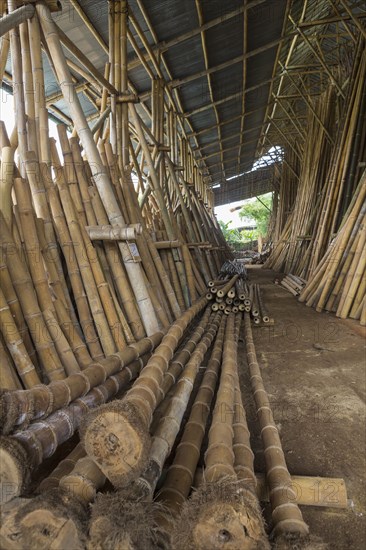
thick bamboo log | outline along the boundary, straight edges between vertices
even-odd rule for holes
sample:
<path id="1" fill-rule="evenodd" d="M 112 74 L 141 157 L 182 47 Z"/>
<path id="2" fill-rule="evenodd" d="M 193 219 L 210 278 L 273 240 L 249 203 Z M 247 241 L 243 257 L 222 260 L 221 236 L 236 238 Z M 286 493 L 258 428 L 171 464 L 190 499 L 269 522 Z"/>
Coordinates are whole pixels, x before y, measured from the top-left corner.
<path id="1" fill-rule="evenodd" d="M 111 224 L 116 225 L 124 225 L 125 223 L 112 189 L 112 185 L 104 167 L 99 153 L 88 125 L 77 95 L 74 89 L 71 77 L 60 42 L 57 29 L 50 16 L 48 8 L 41 3 L 37 3 L 36 8 L 57 74 L 65 100 L 69 107 L 71 116 L 91 167 L 94 179 Z M 126 244 L 120 243 L 119 245 L 132 288 L 148 335 L 158 331 L 158 323 L 144 281 L 140 265 L 134 261 Z"/>
<path id="2" fill-rule="evenodd" d="M 267 482 L 270 488 L 270 495 L 274 527 L 273 531 L 274 537 L 286 533 L 291 533 L 301 536 L 308 535 L 308 527 L 304 521 L 301 512 L 296 503 L 296 495 L 291 489 L 291 477 L 288 471 L 277 427 L 274 421 L 267 393 L 264 387 L 262 377 L 256 356 L 249 314 L 244 313 L 244 331 L 247 350 L 247 355 L 251 382 L 261 430 L 261 435 L 265 451 L 266 471 Z"/>
<path id="3" fill-rule="evenodd" d="M 88 504 L 94 500 L 99 489 L 102 489 L 105 483 L 106 479 L 98 467 L 87 455 L 79 459 L 75 464 L 72 470 L 61 478 L 59 483 L 59 487 L 67 492 L 75 498 Z"/>
<path id="4" fill-rule="evenodd" d="M 62 477 L 70 473 L 73 469 L 76 463 L 79 459 L 84 457 L 86 454 L 85 450 L 81 443 L 78 443 L 75 447 L 56 467 L 40 484 L 38 488 L 38 492 L 43 493 L 48 491 L 59 487 L 59 483 Z"/>
<path id="5" fill-rule="evenodd" d="M 46 420 L 34 423 L 27 429 L 7 437 L 3 436 L 0 440 L 0 504 L 6 503 L 23 492 L 29 485 L 31 473 L 47 458 L 53 455 L 60 444 L 68 440 L 80 426 L 86 414 L 91 410 L 108 401 L 128 385 L 131 380 L 135 378 L 146 363 L 148 358 L 148 353 L 132 363 L 121 371 L 110 377 L 102 384 L 96 387 L 84 396 L 73 401 L 69 407 L 63 408 L 50 415 Z"/>
<path id="6" fill-rule="evenodd" d="M 221 324 L 225 324 L 222 320 L 222 314 L 219 312 L 209 324 L 203 337 L 194 351 L 183 372 L 174 388 L 174 391 L 153 435 L 149 456 L 149 461 L 144 472 L 136 481 L 138 485 L 144 487 L 148 498 L 152 500 L 155 489 L 162 472 L 164 464 L 172 449 L 175 440 L 178 434 L 184 413 L 187 407 L 197 374 L 199 368 L 207 351 L 211 345 Z"/>
<path id="7" fill-rule="evenodd" d="M 152 352 L 161 341 L 163 333 L 159 332 L 149 337 L 145 338 L 125 348 L 120 352 L 92 364 L 80 373 L 69 376 L 63 380 L 61 384 L 57 382 L 52 382 L 48 385 L 39 385 L 27 391 L 6 392 L 1 395 L 1 417 L 2 433 L 9 434 L 15 428 L 28 425 L 31 421 L 44 419 L 52 413 L 63 407 L 67 406 L 75 400 L 85 395 L 93 388 L 103 383 L 110 377 L 117 374 L 132 363 L 143 356 Z"/>
<path id="8" fill-rule="evenodd" d="M 89 415 L 83 435 L 83 441 L 88 455 L 96 461 L 102 471 L 115 486 L 123 486 L 140 474 L 146 465 L 150 445 L 148 430 L 152 420 L 152 416 L 157 404 L 161 386 L 170 361 L 189 323 L 200 313 L 207 303 L 206 298 L 201 298 L 197 303 L 186 311 L 170 328 L 140 376 L 131 389 L 125 399 L 118 401 L 107 407 L 100 408 L 95 414 Z M 112 433 L 114 438 L 109 438 Z"/>
<path id="9" fill-rule="evenodd" d="M 174 460 L 167 473 L 163 486 L 158 492 L 157 501 L 162 503 L 174 516 L 178 514 L 185 501 L 188 497 L 192 487 L 195 473 L 199 460 L 209 414 L 220 370 L 225 330 L 227 317 L 223 315 L 222 320 L 202 382 L 192 407 L 191 412 L 176 452 Z"/>

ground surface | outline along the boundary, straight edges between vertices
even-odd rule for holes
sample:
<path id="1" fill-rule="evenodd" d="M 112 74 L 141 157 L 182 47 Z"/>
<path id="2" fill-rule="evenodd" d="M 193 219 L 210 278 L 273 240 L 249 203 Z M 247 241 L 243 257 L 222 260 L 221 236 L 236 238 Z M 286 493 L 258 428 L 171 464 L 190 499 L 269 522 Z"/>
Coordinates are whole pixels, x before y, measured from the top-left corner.
<path id="1" fill-rule="evenodd" d="M 279 428 L 288 466 L 291 474 L 343 478 L 346 484 L 349 502 L 348 509 L 308 506 L 302 506 L 303 517 L 310 527 L 311 533 L 329 545 L 332 550 L 362 549 L 366 547 L 366 502 L 365 377 L 366 359 L 365 342 L 358 324 L 351 321 L 342 321 L 328 313 L 318 313 L 302 304 L 282 287 L 272 284 L 276 273 L 254 267 L 249 272 L 251 281 L 260 283 L 265 303 L 271 317 L 275 319 L 275 326 L 253 329 L 254 339 L 265 385 L 271 401 L 276 422 Z M 264 472 L 263 454 L 248 379 L 244 345 L 240 343 L 241 384 L 252 435 L 252 444 L 256 457 L 256 471 Z M 334 492 L 334 499 L 338 498 L 335 490 L 331 488 Z"/>

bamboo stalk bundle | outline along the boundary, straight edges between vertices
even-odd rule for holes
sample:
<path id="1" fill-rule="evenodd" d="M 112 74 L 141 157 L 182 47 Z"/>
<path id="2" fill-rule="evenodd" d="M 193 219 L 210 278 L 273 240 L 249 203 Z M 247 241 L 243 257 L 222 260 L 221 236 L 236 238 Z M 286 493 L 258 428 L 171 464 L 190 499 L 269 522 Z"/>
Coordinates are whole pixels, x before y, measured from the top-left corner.
<path id="1" fill-rule="evenodd" d="M 119 502 L 120 515 L 124 516 L 122 520 L 118 519 L 115 524 L 111 525 L 111 510 L 106 508 L 100 510 L 97 503 L 97 513 L 93 513 L 90 526 L 90 535 L 89 546 L 94 547 L 100 543 L 100 524 L 109 525 L 114 535 L 115 544 L 122 544 L 122 541 L 133 539 L 137 517 L 132 517 L 128 510 L 135 509 L 140 518 L 153 516 L 155 521 L 154 530 L 150 524 L 150 539 L 155 540 L 159 531 L 158 539 L 162 539 L 162 526 L 160 519 L 164 517 L 163 512 L 166 508 L 165 502 L 163 508 L 152 501 L 156 485 L 162 471 L 162 466 L 177 435 L 184 410 L 187 404 L 188 394 L 192 391 L 193 385 L 189 381 L 193 382 L 198 366 L 211 342 L 218 327 L 220 324 L 215 341 L 213 355 L 209 362 L 204 379 L 200 385 L 199 394 L 196 398 L 195 417 L 199 422 L 201 412 L 206 412 L 206 408 L 203 408 L 199 398 L 213 397 L 220 362 L 226 319 L 220 315 L 212 318 L 205 335 L 192 354 L 188 364 L 177 385 L 170 396 L 166 399 L 167 403 L 164 414 L 155 428 L 151 427 L 153 437 L 148 466 L 141 476 L 128 488 L 119 490 L 114 496 L 99 496 L 100 501 L 107 500 L 114 507 L 114 499 Z M 192 457 L 198 460 L 199 454 L 194 453 Z M 195 430 L 197 434 L 201 435 L 201 430 Z M 191 428 L 195 428 L 192 418 Z M 190 337 L 195 337 L 195 330 Z"/>
<path id="2" fill-rule="evenodd" d="M 282 279 L 280 284 L 287 290 L 291 293 L 296 296 L 300 295 L 302 290 L 305 286 L 306 285 L 306 281 L 305 280 L 290 273 L 289 273 Z"/>
<path id="3" fill-rule="evenodd" d="M 31 473 L 47 458 L 53 455 L 60 444 L 68 440 L 79 427 L 85 416 L 90 410 L 104 404 L 128 386 L 129 382 L 138 376 L 139 372 L 147 362 L 149 354 L 145 354 L 139 359 L 131 363 L 121 371 L 109 377 L 105 382 L 89 391 L 86 395 L 75 400 L 67 407 L 59 409 L 44 420 L 31 424 L 29 428 L 15 433 L 11 436 L 3 436 L 0 440 L 0 485 L 1 503 L 6 503 L 23 492 L 29 486 Z"/>
<path id="4" fill-rule="evenodd" d="M 144 488 L 149 499 L 152 499 L 158 481 L 161 475 L 163 468 L 165 462 L 170 453 L 179 430 L 194 384 L 199 368 L 207 351 L 210 347 L 220 327 L 224 323 L 222 319 L 222 314 L 219 312 L 209 324 L 205 333 L 201 340 L 197 345 L 182 373 L 174 387 L 174 391 L 154 432 L 149 453 L 149 461 L 145 470 L 135 482 Z"/>
<path id="5" fill-rule="evenodd" d="M 162 487 L 157 496 L 157 500 L 164 503 L 169 509 L 173 515 L 177 514 L 190 492 L 200 455 L 200 449 L 202 445 L 211 404 L 213 398 L 220 367 L 223 348 L 223 344 L 227 317 L 223 316 L 222 320 L 200 387 L 192 407 L 191 412 L 175 455 L 174 460 L 168 471 L 167 476 Z M 197 452 L 191 453 L 192 448 Z"/>
<path id="6" fill-rule="evenodd" d="M 175 526 L 172 543 L 175 549 L 193 546 L 197 548 L 223 548 L 229 543 L 232 548 L 269 548 L 259 507 L 253 489 L 252 454 L 249 469 L 252 474 L 248 483 L 247 477 L 240 475 L 241 485 L 239 490 L 237 471 L 243 472 L 243 445 L 248 444 L 248 438 L 242 438 L 242 429 L 247 430 L 245 418 L 237 417 L 234 411 L 237 397 L 241 401 L 235 390 L 235 385 L 238 381 L 237 360 L 237 347 L 241 318 L 231 313 L 227 319 L 224 341 L 221 376 L 209 434 L 208 446 L 205 456 L 206 469 L 204 475 L 204 483 L 184 506 L 180 517 Z M 179 493 L 174 490 L 174 494 L 169 495 L 171 499 L 177 500 Z M 178 503 L 182 506 L 182 499 L 179 495 Z M 237 459 L 236 471 L 234 466 Z M 249 464 L 245 458 L 244 463 Z"/>
<path id="7" fill-rule="evenodd" d="M 161 386 L 170 361 L 189 323 L 200 313 L 207 303 L 206 298 L 202 298 L 186 311 L 170 328 L 140 376 L 128 393 L 125 399 L 115 402 L 109 406 L 100 409 L 87 418 L 83 435 L 83 440 L 87 453 L 99 466 L 102 471 L 114 485 L 122 486 L 138 476 L 146 465 L 149 443 L 148 429 L 151 423 L 153 413 L 157 404 Z M 109 434 L 114 434 L 111 440 Z M 99 429 L 103 424 L 103 430 Z"/>
<path id="8" fill-rule="evenodd" d="M 265 389 L 257 360 L 249 315 L 244 313 L 244 329 L 250 378 L 260 426 L 263 444 L 265 451 L 266 477 L 269 488 L 272 516 L 274 526 L 273 533 L 275 537 L 287 533 L 292 533 L 299 536 L 308 535 L 308 527 L 304 521 L 301 512 L 296 503 L 296 496 L 291 487 L 291 477 L 288 471 L 278 431 L 274 420 L 267 393 Z"/>
<path id="9" fill-rule="evenodd" d="M 160 343 L 163 336 L 163 332 L 159 332 L 126 347 L 122 351 L 104 359 L 99 362 L 93 363 L 81 372 L 69 376 L 63 380 L 61 384 L 57 382 L 52 382 L 46 386 L 32 384 L 32 388 L 26 391 L 5 392 L 1 396 L 1 417 L 2 433 L 7 434 L 11 433 L 14 428 L 25 427 L 35 420 L 43 420 L 59 409 L 67 406 L 75 400 L 87 394 L 91 389 L 102 384 L 109 378 L 115 375 L 143 356 L 152 352 Z"/>
<path id="10" fill-rule="evenodd" d="M 299 300 L 309 306 L 315 307 L 317 311 L 327 310 L 335 312 L 338 317 L 345 318 L 349 315 L 357 320 L 361 318 L 362 310 L 359 305 L 363 303 L 365 292 L 365 284 L 364 280 L 365 264 L 364 250 L 365 246 L 366 180 L 366 172 L 364 172 L 342 226 L 330 246 L 322 261 L 302 291 Z"/>
<path id="11" fill-rule="evenodd" d="M 40 22 L 57 74 L 64 97 L 69 107 L 73 121 L 93 172 L 94 179 L 111 224 L 116 225 L 125 224 L 119 205 L 113 192 L 112 185 L 104 166 L 83 112 L 77 95 L 74 89 L 70 73 L 66 63 L 56 27 L 52 20 L 47 6 L 37 2 L 36 7 Z M 141 269 L 139 264 L 131 260 L 131 254 L 126 244 L 119 243 L 126 270 L 132 287 L 148 334 L 154 333 L 158 328 L 157 319 L 148 294 Z"/>
<path id="12" fill-rule="evenodd" d="M 45 375 L 51 380 L 59 380 L 65 377 L 64 369 L 56 350 L 54 344 L 39 307 L 37 298 L 33 284 L 26 266 L 22 261 L 16 246 L 1 212 L 0 213 L 0 222 L 2 229 L 0 237 L 0 243 L 2 256 L 7 266 L 23 312 L 36 349 L 43 366 Z"/>

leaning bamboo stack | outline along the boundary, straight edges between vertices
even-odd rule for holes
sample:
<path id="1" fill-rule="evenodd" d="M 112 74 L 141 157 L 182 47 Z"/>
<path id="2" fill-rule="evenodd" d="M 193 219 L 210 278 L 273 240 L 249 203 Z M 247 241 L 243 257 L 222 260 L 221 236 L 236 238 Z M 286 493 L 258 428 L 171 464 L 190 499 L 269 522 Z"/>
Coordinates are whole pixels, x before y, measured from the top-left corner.
<path id="1" fill-rule="evenodd" d="M 323 310 L 335 312 L 337 316 L 343 319 L 349 317 L 359 321 L 362 326 L 366 325 L 365 277 L 366 261 L 365 257 L 366 211 L 366 172 L 365 170 L 342 226 L 327 251 L 315 272 L 301 293 L 299 300 L 309 306 L 315 307 L 318 312 Z"/>

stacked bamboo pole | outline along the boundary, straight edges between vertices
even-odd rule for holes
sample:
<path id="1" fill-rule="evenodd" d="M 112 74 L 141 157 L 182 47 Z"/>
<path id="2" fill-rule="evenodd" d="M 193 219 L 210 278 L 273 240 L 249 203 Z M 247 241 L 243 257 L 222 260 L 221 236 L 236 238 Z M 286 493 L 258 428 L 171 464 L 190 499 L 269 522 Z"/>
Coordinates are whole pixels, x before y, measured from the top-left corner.
<path id="1" fill-rule="evenodd" d="M 322 261 L 302 291 L 299 300 L 309 306 L 315 307 L 317 311 L 327 310 L 335 312 L 338 317 L 343 318 L 350 317 L 359 321 L 364 327 L 366 322 L 365 311 L 365 251 L 366 172 L 364 172 L 345 218 L 342 226 L 331 244 Z"/>
<path id="2" fill-rule="evenodd" d="M 175 516 L 179 511 L 181 516 L 176 522 L 172 536 L 172 544 L 174 548 L 196 547 L 201 549 L 209 547 L 216 549 L 223 548 L 229 544 L 234 548 L 269 548 L 257 499 L 254 493 L 256 482 L 253 469 L 253 454 L 250 448 L 247 426 L 240 393 L 235 388 L 238 383 L 237 347 L 241 320 L 241 314 L 236 317 L 232 312 L 227 319 L 223 350 L 221 374 L 211 425 L 208 435 L 208 446 L 205 455 L 205 463 L 204 482 L 195 495 L 185 502 L 189 492 L 198 458 L 195 454 L 192 459 L 178 452 L 158 498 L 174 510 Z M 202 436 L 196 439 L 193 424 L 189 433 L 189 422 L 181 444 L 184 449 L 184 442 L 191 447 L 197 442 L 199 452 Z M 178 481 L 174 475 L 180 468 L 182 469 Z M 172 479 L 178 484 L 178 491 L 172 483 Z M 206 414 L 202 420 L 208 419 Z"/>

